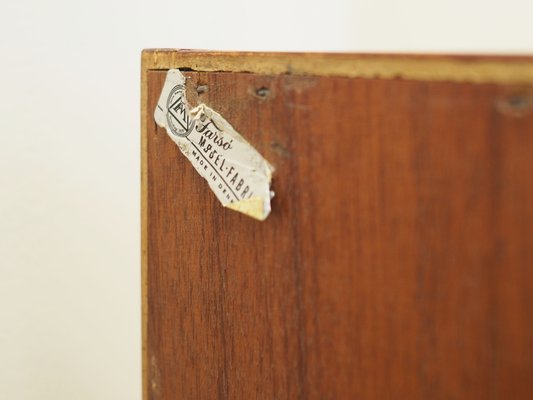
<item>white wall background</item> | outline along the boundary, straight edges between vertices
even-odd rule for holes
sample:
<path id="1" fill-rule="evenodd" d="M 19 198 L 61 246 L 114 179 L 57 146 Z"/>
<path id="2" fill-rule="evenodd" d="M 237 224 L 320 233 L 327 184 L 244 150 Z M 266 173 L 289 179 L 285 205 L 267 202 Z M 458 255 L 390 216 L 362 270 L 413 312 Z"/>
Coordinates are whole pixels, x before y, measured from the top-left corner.
<path id="1" fill-rule="evenodd" d="M 0 10 L 0 398 L 15 400 L 140 399 L 140 220 L 139 97 L 140 49 L 162 47 L 245 50 L 278 50 L 476 52 L 533 53 L 533 2 L 529 0 L 438 0 L 330 0 L 322 2 L 280 0 L 130 1 L 95 0 L 82 2 L 67 0 L 3 0 Z"/>

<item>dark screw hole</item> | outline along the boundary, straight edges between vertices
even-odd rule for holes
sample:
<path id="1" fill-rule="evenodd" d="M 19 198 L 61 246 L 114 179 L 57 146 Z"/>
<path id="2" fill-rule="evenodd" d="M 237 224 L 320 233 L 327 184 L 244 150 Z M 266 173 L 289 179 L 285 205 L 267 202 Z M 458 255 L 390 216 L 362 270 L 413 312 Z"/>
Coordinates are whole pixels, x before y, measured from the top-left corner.
<path id="1" fill-rule="evenodd" d="M 527 97 L 521 96 L 512 96 L 508 98 L 508 103 L 510 107 L 517 109 L 523 109 L 528 107 L 529 105 L 529 100 Z"/>

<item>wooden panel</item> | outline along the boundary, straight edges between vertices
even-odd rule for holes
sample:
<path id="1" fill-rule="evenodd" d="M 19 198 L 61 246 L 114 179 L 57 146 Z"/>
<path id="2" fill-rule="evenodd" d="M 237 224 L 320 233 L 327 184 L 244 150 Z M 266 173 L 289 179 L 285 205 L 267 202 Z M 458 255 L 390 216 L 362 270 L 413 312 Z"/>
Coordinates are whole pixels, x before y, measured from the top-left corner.
<path id="1" fill-rule="evenodd" d="M 273 214 L 263 223 L 221 207 L 211 191 L 163 130 L 156 127 L 151 117 L 165 77 L 165 71 L 147 71 L 145 218 L 145 386 L 147 399 L 349 399 L 533 399 L 533 87 L 405 80 L 212 72 L 187 72 L 190 103 L 204 102 L 220 113 L 275 166 Z M 196 86 L 205 84 L 209 90 L 197 95 Z"/>

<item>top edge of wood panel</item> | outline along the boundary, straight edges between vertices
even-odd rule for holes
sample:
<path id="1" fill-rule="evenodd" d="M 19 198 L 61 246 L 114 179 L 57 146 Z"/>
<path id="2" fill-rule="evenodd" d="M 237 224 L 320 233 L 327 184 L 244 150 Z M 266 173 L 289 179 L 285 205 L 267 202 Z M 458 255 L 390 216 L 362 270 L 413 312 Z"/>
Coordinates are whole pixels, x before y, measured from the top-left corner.
<path id="1" fill-rule="evenodd" d="M 148 49 L 142 52 L 142 70 L 164 70 L 175 68 L 203 72 L 234 72 L 264 74 L 284 74 L 309 75 L 380 79 L 398 79 L 482 83 L 523 84 L 533 84 L 533 55 L 442 55 L 347 53 L 290 53 L 268 52 L 228 52 L 197 50 Z"/>

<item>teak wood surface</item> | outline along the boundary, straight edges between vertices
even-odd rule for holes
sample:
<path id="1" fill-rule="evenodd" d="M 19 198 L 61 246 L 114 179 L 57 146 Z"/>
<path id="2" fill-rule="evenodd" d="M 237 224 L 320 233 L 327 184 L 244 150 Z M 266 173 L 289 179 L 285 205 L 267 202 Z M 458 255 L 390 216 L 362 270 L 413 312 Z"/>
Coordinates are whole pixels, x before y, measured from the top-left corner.
<path id="1" fill-rule="evenodd" d="M 143 152 L 142 183 L 144 400 L 204 399 L 533 399 L 533 62 L 532 58 L 252 54 L 166 51 L 148 51 L 143 54 Z M 168 67 L 186 70 L 189 103 L 204 103 L 221 113 L 274 167 L 272 214 L 263 223 L 222 207 L 208 187 L 152 116 Z"/>

